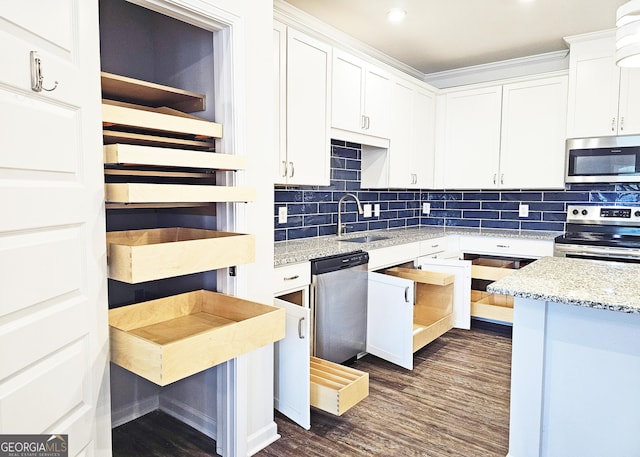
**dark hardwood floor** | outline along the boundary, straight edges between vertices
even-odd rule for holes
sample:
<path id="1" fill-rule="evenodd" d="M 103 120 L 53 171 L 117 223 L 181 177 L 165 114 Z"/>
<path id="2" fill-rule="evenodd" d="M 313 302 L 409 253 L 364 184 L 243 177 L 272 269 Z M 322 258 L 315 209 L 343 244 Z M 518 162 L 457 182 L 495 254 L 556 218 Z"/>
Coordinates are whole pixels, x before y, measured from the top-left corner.
<path id="1" fill-rule="evenodd" d="M 508 449 L 509 392 L 511 342 L 508 328 L 478 324 L 470 331 L 452 330 L 415 354 L 414 371 L 409 371 L 372 356 L 366 356 L 353 366 L 370 374 L 370 395 L 340 418 L 312 409 L 312 428 L 308 432 L 277 413 L 276 422 L 282 438 L 258 453 L 256 457 L 342 456 L 505 457 Z M 154 412 L 113 430 L 113 456 L 215 456 L 215 442 L 182 423 L 161 412 Z"/>

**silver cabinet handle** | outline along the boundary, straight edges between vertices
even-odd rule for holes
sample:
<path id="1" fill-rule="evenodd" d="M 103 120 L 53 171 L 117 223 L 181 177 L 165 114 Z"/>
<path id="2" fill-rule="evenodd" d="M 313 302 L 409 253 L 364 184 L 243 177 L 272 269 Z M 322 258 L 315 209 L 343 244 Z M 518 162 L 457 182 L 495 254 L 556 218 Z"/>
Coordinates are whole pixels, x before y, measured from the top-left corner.
<path id="1" fill-rule="evenodd" d="M 502 173 L 500 179 L 500 183 L 501 185 L 504 184 L 504 173 Z"/>
<path id="2" fill-rule="evenodd" d="M 404 298 L 406 303 L 410 303 L 409 296 L 409 292 L 410 288 L 409 286 L 405 287 L 404 296 Z"/>
<path id="3" fill-rule="evenodd" d="M 614 117 L 612 118 L 611 127 L 611 131 L 614 132 L 615 132 L 615 129 L 616 117 Z"/>
<path id="4" fill-rule="evenodd" d="M 299 275 L 293 275 L 295 276 L 285 277 L 283 279 L 284 281 L 288 281 L 293 280 L 299 278 Z"/>
<path id="5" fill-rule="evenodd" d="M 623 131 L 624 129 L 624 117 L 621 117 L 620 120 L 620 131 Z"/>
<path id="6" fill-rule="evenodd" d="M 497 175 L 495 172 L 493 175 L 493 184 L 496 184 L 497 183 L 496 179 L 497 181 Z"/>
<path id="7" fill-rule="evenodd" d="M 434 244 L 436 245 L 431 245 L 431 248 L 438 248 L 439 246 L 439 244 Z"/>
<path id="8" fill-rule="evenodd" d="M 293 162 L 289 162 L 289 167 L 290 173 L 289 177 L 294 177 L 295 171 L 294 164 Z"/>
<path id="9" fill-rule="evenodd" d="M 302 326 L 303 322 L 305 319 L 306 318 L 302 317 L 299 319 L 298 326 L 298 333 L 299 339 L 304 339 L 305 337 L 302 332 Z"/>
<path id="10" fill-rule="evenodd" d="M 288 171 L 287 163 L 286 161 L 282 161 L 281 170 L 281 176 L 283 177 L 287 177 Z"/>
<path id="11" fill-rule="evenodd" d="M 367 127 L 367 116 L 363 115 L 361 115 L 361 127 L 362 129 L 366 129 Z"/>
<path id="12" fill-rule="evenodd" d="M 496 247 L 501 248 L 510 248 L 510 246 L 509 245 L 497 244 Z"/>
<path id="13" fill-rule="evenodd" d="M 370 118 L 368 115 L 366 118 L 366 129 L 368 130 L 370 127 Z"/>

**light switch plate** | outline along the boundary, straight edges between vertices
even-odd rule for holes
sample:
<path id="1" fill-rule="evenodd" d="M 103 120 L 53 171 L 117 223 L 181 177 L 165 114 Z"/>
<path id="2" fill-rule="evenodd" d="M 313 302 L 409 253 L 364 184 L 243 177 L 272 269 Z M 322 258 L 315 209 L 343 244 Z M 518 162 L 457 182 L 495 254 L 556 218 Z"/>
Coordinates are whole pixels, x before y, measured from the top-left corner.
<path id="1" fill-rule="evenodd" d="M 426 215 L 430 214 L 430 203 L 426 202 L 423 202 L 422 211 L 422 213 Z"/>
<path id="2" fill-rule="evenodd" d="M 372 205 L 370 204 L 364 204 L 363 207 L 363 213 L 364 211 L 363 217 L 367 218 L 372 217 Z"/>
<path id="3" fill-rule="evenodd" d="M 278 209 L 278 223 L 283 224 L 287 222 L 287 207 L 285 206 L 280 206 Z"/>
<path id="4" fill-rule="evenodd" d="M 529 215 L 529 205 L 527 204 L 520 204 L 519 207 L 519 217 L 528 217 Z"/>
<path id="5" fill-rule="evenodd" d="M 380 215 L 380 204 L 375 204 L 374 207 L 374 216 L 379 217 Z"/>

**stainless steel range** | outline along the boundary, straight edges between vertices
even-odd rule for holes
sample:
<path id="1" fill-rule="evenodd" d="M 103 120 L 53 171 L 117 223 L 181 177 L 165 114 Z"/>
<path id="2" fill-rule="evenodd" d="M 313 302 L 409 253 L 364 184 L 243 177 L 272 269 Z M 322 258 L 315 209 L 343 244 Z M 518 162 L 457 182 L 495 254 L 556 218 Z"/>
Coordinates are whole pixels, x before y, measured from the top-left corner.
<path id="1" fill-rule="evenodd" d="M 640 263 L 640 207 L 569 205 L 567 213 L 567 221 L 565 234 L 556 238 L 555 243 L 554 255 L 556 256 L 627 262 Z"/>

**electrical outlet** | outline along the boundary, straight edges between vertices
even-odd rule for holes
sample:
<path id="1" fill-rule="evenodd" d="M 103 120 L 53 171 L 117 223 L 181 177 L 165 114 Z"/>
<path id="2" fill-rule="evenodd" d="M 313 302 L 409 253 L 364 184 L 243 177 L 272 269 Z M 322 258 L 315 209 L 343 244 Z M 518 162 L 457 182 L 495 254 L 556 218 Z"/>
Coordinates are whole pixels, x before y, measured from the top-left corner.
<path id="1" fill-rule="evenodd" d="M 429 215 L 430 213 L 430 203 L 426 202 L 423 202 L 422 209 L 422 213 L 426 215 Z"/>
<path id="2" fill-rule="evenodd" d="M 287 208 L 286 206 L 282 206 L 278 208 L 278 223 L 283 224 L 287 222 Z"/>
<path id="3" fill-rule="evenodd" d="M 529 215 L 529 205 L 527 204 L 520 204 L 519 207 L 519 217 L 528 217 Z"/>
<path id="4" fill-rule="evenodd" d="M 380 215 L 380 204 L 375 204 L 374 207 L 374 216 L 379 217 Z"/>
<path id="5" fill-rule="evenodd" d="M 372 205 L 370 204 L 364 204 L 363 207 L 363 217 L 367 218 L 372 217 Z"/>

